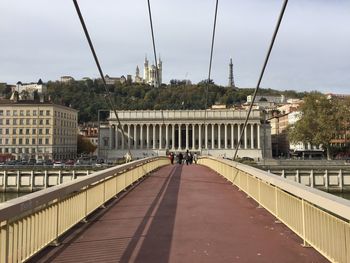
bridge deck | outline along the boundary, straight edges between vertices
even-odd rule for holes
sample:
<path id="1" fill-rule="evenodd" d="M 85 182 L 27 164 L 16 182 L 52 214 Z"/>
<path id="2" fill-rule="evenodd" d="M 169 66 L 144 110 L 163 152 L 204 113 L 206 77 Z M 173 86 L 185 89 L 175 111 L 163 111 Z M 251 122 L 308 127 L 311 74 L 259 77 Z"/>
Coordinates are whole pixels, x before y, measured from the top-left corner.
<path id="1" fill-rule="evenodd" d="M 247 199 L 245 194 L 208 169 L 198 165 L 175 165 L 164 167 L 157 171 L 114 205 L 103 210 L 101 214 L 83 227 L 76 228 L 74 233 L 65 238 L 59 247 L 47 249 L 37 257 L 31 260 L 34 262 L 170 262 L 329 262 L 312 248 L 302 248 L 300 239 L 282 224 L 275 223 L 274 217 L 263 209 L 259 209 L 253 199 Z"/>

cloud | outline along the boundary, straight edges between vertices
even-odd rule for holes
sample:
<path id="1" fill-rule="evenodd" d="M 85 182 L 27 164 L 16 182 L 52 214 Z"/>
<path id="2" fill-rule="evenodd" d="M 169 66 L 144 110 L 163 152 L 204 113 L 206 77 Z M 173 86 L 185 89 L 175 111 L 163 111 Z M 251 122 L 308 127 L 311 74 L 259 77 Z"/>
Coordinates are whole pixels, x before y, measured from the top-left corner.
<path id="1" fill-rule="evenodd" d="M 98 73 L 71 1 L 55 1 L 35 0 L 31 1 L 1 0 L 0 7 L 3 13 L 0 17 L 0 31 L 3 39 L 0 43 L 0 82 L 35 81 L 40 77 L 46 80 L 56 80 L 62 75 L 71 75 L 78 79 L 86 76 L 97 77 Z M 332 1 L 301 0 L 289 2 L 263 82 L 261 86 L 279 89 L 316 90 L 344 93 L 349 85 L 350 56 L 348 50 L 350 43 L 350 18 L 347 13 L 350 6 L 348 1 Z M 217 28 L 214 52 L 212 77 L 216 83 L 226 85 L 228 80 L 228 64 L 231 56 L 234 62 L 234 73 L 236 84 L 241 87 L 255 87 L 273 31 L 283 1 L 235 0 L 219 1 Z M 215 1 L 203 0 L 184 1 L 151 0 L 157 50 L 163 60 L 163 80 L 168 82 L 172 78 L 184 79 L 186 75 L 195 83 L 207 77 Z M 142 69 L 145 53 L 153 61 L 152 47 L 147 6 L 147 2 L 138 0 L 121 1 L 105 0 L 98 1 L 86 0 L 79 3 L 105 73 L 114 76 L 134 74 L 137 64 Z"/>

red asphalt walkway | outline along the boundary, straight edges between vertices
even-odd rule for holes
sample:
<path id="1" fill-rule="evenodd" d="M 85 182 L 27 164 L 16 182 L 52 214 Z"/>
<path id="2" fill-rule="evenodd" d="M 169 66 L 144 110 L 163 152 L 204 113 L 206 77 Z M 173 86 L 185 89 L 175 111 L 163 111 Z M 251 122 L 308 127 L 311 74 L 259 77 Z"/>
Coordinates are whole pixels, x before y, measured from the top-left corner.
<path id="1" fill-rule="evenodd" d="M 35 262 L 180 262 L 292 262 L 329 262 L 312 248 L 305 248 L 301 246 L 302 240 L 281 223 L 275 223 L 275 218 L 265 210 L 257 207 L 255 202 L 229 183 L 223 178 L 207 168 L 199 165 L 176 165 L 164 167 L 155 172 L 123 198 L 106 208 L 97 216 L 82 227 L 75 229 L 69 236 L 62 240 L 62 244 L 55 248 L 48 248 L 30 261 Z"/>

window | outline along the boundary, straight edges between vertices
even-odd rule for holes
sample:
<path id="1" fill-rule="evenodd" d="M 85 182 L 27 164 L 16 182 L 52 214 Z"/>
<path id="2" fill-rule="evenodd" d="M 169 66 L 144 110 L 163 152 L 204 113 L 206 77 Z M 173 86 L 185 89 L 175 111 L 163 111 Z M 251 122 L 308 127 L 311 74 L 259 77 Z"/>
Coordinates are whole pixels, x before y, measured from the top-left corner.
<path id="1" fill-rule="evenodd" d="M 18 148 L 18 153 L 22 153 L 22 148 Z"/>
<path id="2" fill-rule="evenodd" d="M 20 145 L 24 144 L 23 143 L 23 139 L 21 138 L 19 138 L 18 143 Z"/>
<path id="3" fill-rule="evenodd" d="M 43 116 L 44 115 L 44 111 L 42 110 L 40 110 L 39 113 L 40 116 Z"/>
<path id="4" fill-rule="evenodd" d="M 33 137 L 32 142 L 32 144 L 35 145 L 36 143 L 36 141 Z"/>
<path id="5" fill-rule="evenodd" d="M 33 110 L 33 116 L 36 116 L 37 115 L 37 111 L 35 110 Z"/>
<path id="6" fill-rule="evenodd" d="M 4 153 L 8 153 L 8 148 L 5 148 L 4 151 Z"/>
<path id="7" fill-rule="evenodd" d="M 25 153 L 29 154 L 29 148 L 25 148 Z"/>
<path id="8" fill-rule="evenodd" d="M 13 110 L 13 116 L 17 116 L 18 112 L 17 114 L 17 110 Z"/>
<path id="9" fill-rule="evenodd" d="M 33 125 L 36 125 L 36 119 L 33 119 L 32 121 Z"/>
<path id="10" fill-rule="evenodd" d="M 13 119 L 13 125 L 17 125 L 17 119 Z"/>
<path id="11" fill-rule="evenodd" d="M 43 125 L 43 120 L 41 118 L 39 121 L 39 125 Z"/>
<path id="12" fill-rule="evenodd" d="M 15 148 L 12 148 L 11 151 L 11 153 L 15 153 Z"/>
<path id="13" fill-rule="evenodd" d="M 9 143 L 9 139 L 7 137 L 5 140 L 5 144 L 8 145 Z"/>
<path id="14" fill-rule="evenodd" d="M 46 110 L 46 116 L 50 116 L 50 110 Z"/>
<path id="15" fill-rule="evenodd" d="M 10 110 L 6 110 L 6 116 L 10 116 Z"/>
<path id="16" fill-rule="evenodd" d="M 24 116 L 24 110 L 20 110 L 20 116 Z"/>
<path id="17" fill-rule="evenodd" d="M 8 135 L 9 133 L 9 129 L 7 129 L 4 131 L 6 132 L 4 133 Z"/>
<path id="18" fill-rule="evenodd" d="M 36 134 L 36 129 L 32 129 L 32 134 Z"/>
<path id="19" fill-rule="evenodd" d="M 6 119 L 6 125 L 10 125 L 10 119 Z"/>
<path id="20" fill-rule="evenodd" d="M 39 140 L 39 145 L 42 145 L 42 138 L 39 138 L 38 142 Z"/>
<path id="21" fill-rule="evenodd" d="M 0 135 L 2 135 L 2 128 L 0 128 Z"/>
<path id="22" fill-rule="evenodd" d="M 26 129 L 26 134 L 29 135 L 30 131 L 30 129 Z"/>
<path id="23" fill-rule="evenodd" d="M 16 129 L 13 129 L 12 134 L 15 135 L 16 133 Z"/>
<path id="24" fill-rule="evenodd" d="M 0 116 L 3 116 L 4 112 L 3 110 L 0 110 Z"/>
<path id="25" fill-rule="evenodd" d="M 49 125 L 50 123 L 50 119 L 46 119 L 46 125 Z"/>
<path id="26" fill-rule="evenodd" d="M 20 125 L 24 125 L 24 119 L 20 119 Z"/>
<path id="27" fill-rule="evenodd" d="M 3 119 L 0 119 L 0 125 L 3 125 Z"/>
<path id="28" fill-rule="evenodd" d="M 46 129 L 46 134 L 49 134 L 50 129 Z"/>
<path id="29" fill-rule="evenodd" d="M 30 116 L 30 110 L 26 110 L 26 116 Z"/>
<path id="30" fill-rule="evenodd" d="M 29 145 L 29 139 L 27 138 L 25 142 L 26 145 Z"/>
<path id="31" fill-rule="evenodd" d="M 45 140 L 45 144 L 48 145 L 49 143 L 49 139 L 47 137 Z"/>
<path id="32" fill-rule="evenodd" d="M 19 134 L 23 134 L 23 129 L 19 129 Z"/>
<path id="33" fill-rule="evenodd" d="M 26 125 L 30 125 L 30 119 L 26 119 Z"/>
<path id="34" fill-rule="evenodd" d="M 2 143 L 2 138 L 0 138 L 0 146 Z"/>
<path id="35" fill-rule="evenodd" d="M 43 129 L 40 128 L 39 130 L 39 134 L 43 134 Z"/>
<path id="36" fill-rule="evenodd" d="M 12 139 L 12 144 L 14 144 L 15 146 L 16 142 L 16 139 L 14 139 L 16 138 Z"/>

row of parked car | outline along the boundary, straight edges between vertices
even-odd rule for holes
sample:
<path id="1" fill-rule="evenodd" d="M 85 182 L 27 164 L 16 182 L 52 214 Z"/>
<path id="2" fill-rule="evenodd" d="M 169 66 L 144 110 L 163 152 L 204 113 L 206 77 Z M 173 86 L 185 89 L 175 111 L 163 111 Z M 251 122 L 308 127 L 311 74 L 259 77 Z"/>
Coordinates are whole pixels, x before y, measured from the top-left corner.
<path id="1" fill-rule="evenodd" d="M 65 167 L 78 166 L 93 166 L 97 167 L 110 165 L 110 163 L 105 163 L 105 161 L 101 159 L 97 160 L 88 160 L 84 159 L 72 160 L 59 160 L 61 161 L 43 160 L 30 159 L 28 160 L 11 160 L 4 162 L 0 162 L 0 166 L 45 166 L 61 168 Z"/>

